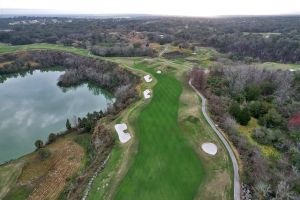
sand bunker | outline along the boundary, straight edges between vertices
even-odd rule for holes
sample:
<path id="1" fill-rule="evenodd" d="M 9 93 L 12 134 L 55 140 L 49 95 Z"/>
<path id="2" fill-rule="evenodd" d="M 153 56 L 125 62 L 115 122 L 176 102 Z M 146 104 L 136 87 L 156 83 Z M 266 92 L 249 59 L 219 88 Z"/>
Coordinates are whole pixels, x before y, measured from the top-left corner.
<path id="1" fill-rule="evenodd" d="M 159 70 L 155 73 L 159 74 L 163 73 Z"/>
<path id="2" fill-rule="evenodd" d="M 148 89 L 144 91 L 143 94 L 145 99 L 149 99 L 151 96 L 151 90 Z"/>
<path id="3" fill-rule="evenodd" d="M 117 124 L 116 123 L 115 128 L 118 134 L 120 142 L 123 143 L 125 143 L 131 139 L 131 137 L 130 133 L 126 133 L 125 130 L 127 130 L 127 125 L 123 123 L 124 124 Z"/>
<path id="4" fill-rule="evenodd" d="M 211 155 L 215 155 L 217 152 L 217 146 L 215 144 L 211 143 L 203 143 L 201 146 L 203 151 Z"/>
<path id="5" fill-rule="evenodd" d="M 144 76 L 145 81 L 147 82 L 151 82 L 152 81 L 152 77 L 149 75 L 145 75 L 147 76 Z"/>
<path id="6" fill-rule="evenodd" d="M 297 70 L 293 69 L 289 69 L 290 72 L 295 72 Z"/>

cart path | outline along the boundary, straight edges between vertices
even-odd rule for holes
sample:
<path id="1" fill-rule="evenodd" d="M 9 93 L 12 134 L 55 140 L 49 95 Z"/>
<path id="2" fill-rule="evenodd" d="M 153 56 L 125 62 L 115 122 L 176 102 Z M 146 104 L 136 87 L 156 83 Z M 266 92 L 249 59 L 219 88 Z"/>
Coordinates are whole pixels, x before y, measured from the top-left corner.
<path id="1" fill-rule="evenodd" d="M 201 97 L 202 101 L 202 112 L 205 118 L 211 127 L 218 136 L 226 148 L 232 161 L 234 173 L 234 200 L 240 200 L 240 191 L 239 172 L 238 163 L 236 158 L 231 147 L 227 141 L 224 136 L 216 127 L 214 123 L 209 116 L 206 111 L 206 98 L 192 85 L 192 81 L 190 78 L 189 83 L 189 84 L 192 88 L 197 94 L 197 95 Z"/>

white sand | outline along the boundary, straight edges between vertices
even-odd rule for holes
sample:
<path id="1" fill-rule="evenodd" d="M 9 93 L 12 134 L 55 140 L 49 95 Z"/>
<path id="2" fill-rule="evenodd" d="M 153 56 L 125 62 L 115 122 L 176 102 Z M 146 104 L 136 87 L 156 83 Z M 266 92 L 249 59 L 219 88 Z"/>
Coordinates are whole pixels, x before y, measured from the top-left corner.
<path id="1" fill-rule="evenodd" d="M 124 122 L 123 124 L 117 124 L 116 123 L 115 128 L 118 134 L 120 142 L 123 143 L 125 143 L 131 139 L 131 137 L 130 133 L 126 133 L 125 130 L 127 130 L 127 126 Z"/>
<path id="2" fill-rule="evenodd" d="M 159 74 L 163 73 L 159 70 L 155 73 Z"/>
<path id="3" fill-rule="evenodd" d="M 149 75 L 145 75 L 147 76 L 144 76 L 145 81 L 147 82 L 151 82 L 152 81 L 152 77 Z"/>
<path id="4" fill-rule="evenodd" d="M 217 146 L 215 144 L 211 143 L 203 143 L 201 146 L 203 151 L 211 155 L 215 155 L 217 152 Z"/>
<path id="5" fill-rule="evenodd" d="M 145 99 L 149 99 L 151 96 L 151 90 L 148 89 L 144 91 L 143 94 Z"/>
<path id="6" fill-rule="evenodd" d="M 289 71 L 293 72 L 297 71 L 294 69 L 289 69 Z"/>

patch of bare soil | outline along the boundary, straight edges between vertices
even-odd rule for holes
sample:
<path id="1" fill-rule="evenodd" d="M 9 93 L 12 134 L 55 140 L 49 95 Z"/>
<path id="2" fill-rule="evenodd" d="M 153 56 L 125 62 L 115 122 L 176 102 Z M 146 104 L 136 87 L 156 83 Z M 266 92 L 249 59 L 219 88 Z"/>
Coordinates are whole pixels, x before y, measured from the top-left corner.
<path id="1" fill-rule="evenodd" d="M 81 147 L 72 140 L 68 139 L 69 140 L 60 140 L 53 144 L 48 147 L 51 152 L 51 157 L 47 161 L 38 163 L 32 162 L 26 167 L 25 167 L 20 180 L 25 181 L 25 180 L 30 181 L 30 180 L 37 183 L 32 193 L 29 197 L 28 200 L 52 199 L 56 199 L 67 184 L 69 179 L 73 174 L 77 172 L 81 164 L 81 161 L 84 155 L 84 151 L 82 147 Z M 34 173 L 38 174 L 35 177 Z M 30 158 L 33 159 L 39 159 L 37 158 Z"/>

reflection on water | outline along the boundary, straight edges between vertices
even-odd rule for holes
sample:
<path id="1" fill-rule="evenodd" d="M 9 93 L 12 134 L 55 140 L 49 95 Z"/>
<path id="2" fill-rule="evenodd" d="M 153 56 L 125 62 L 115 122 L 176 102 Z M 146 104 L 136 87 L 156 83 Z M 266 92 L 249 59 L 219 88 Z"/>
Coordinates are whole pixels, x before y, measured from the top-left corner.
<path id="1" fill-rule="evenodd" d="M 110 103 L 114 100 L 109 94 L 91 84 L 85 84 L 71 88 L 61 88 L 56 85 L 58 77 L 64 72 L 58 71 L 47 71 L 42 72 L 38 70 L 28 73 L 24 73 L 20 76 L 16 76 L 8 78 L 4 78 L 0 76 L 0 80 L 4 80 L 0 87 L 0 163 L 20 156 L 34 150 L 34 141 L 41 138 L 45 141 L 50 132 L 58 132 L 64 130 L 66 119 L 74 116 L 79 117 L 83 117 L 89 112 L 105 110 Z"/>

